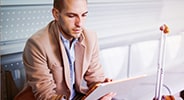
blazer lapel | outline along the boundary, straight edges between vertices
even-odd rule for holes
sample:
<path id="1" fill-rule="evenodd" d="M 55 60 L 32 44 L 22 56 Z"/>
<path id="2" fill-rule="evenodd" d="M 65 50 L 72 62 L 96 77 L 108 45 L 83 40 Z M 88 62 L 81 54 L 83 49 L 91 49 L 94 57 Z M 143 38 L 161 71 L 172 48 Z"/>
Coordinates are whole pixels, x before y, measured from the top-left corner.
<path id="1" fill-rule="evenodd" d="M 75 78 L 76 76 L 75 80 L 76 78 L 75 83 L 76 81 L 75 85 L 76 83 L 76 89 L 80 91 L 81 91 L 81 87 L 79 86 L 81 86 L 83 77 L 82 77 L 84 73 L 85 67 L 84 69 L 85 65 L 85 60 L 84 56 L 85 58 L 85 52 L 86 54 L 85 49 L 86 45 L 85 42 L 85 38 L 84 33 L 85 35 L 84 30 L 83 32 L 79 38 L 78 37 L 78 42 L 76 42 L 75 47 Z"/>
<path id="2" fill-rule="evenodd" d="M 79 42 L 78 41 L 75 45 L 75 70 L 76 74 L 75 72 L 76 80 L 76 81 L 79 85 L 81 83 L 83 68 L 84 56 L 85 50 L 85 46 L 84 46 Z"/>
<path id="3" fill-rule="evenodd" d="M 51 30 L 53 31 L 51 31 L 55 36 L 58 42 L 59 47 L 60 45 L 60 49 L 61 55 L 60 56 L 62 57 L 64 69 L 64 75 L 66 83 L 69 88 L 70 89 L 71 89 L 71 85 L 69 84 L 71 84 L 70 79 L 70 69 L 68 68 L 70 68 L 68 59 L 64 45 L 61 40 L 60 36 L 60 32 L 58 27 L 54 21 L 51 23 Z"/>
<path id="4" fill-rule="evenodd" d="M 70 68 L 68 59 L 64 45 L 60 39 L 60 44 L 62 55 L 64 67 L 64 72 L 65 80 L 67 84 L 67 85 L 71 90 L 71 86 L 70 83 L 71 85 L 70 76 Z"/>

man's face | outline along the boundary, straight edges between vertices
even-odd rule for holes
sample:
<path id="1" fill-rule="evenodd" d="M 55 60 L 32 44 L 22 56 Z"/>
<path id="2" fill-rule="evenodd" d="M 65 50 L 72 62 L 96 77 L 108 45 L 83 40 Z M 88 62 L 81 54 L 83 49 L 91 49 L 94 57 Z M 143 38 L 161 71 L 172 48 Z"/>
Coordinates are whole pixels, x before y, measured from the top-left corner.
<path id="1" fill-rule="evenodd" d="M 61 11 L 59 15 L 58 21 L 60 29 L 62 30 L 62 33 L 65 38 L 70 40 L 74 38 L 78 38 L 81 35 L 83 27 L 84 22 L 85 22 L 88 11 L 87 8 L 87 1 L 85 0 L 64 0 L 64 4 L 65 4 L 63 9 Z"/>

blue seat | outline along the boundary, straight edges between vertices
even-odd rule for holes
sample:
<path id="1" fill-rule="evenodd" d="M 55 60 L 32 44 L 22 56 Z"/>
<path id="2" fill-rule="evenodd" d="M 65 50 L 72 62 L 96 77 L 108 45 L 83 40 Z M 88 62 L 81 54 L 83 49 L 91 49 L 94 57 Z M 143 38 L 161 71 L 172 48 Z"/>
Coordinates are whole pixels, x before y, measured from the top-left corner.
<path id="1" fill-rule="evenodd" d="M 2 89 L 0 90 L 2 90 L 1 97 L 2 100 L 13 100 L 13 99 L 18 92 L 23 88 L 26 78 L 25 72 L 22 60 L 22 53 L 16 53 L 14 54 L 10 54 L 1 56 L 1 79 L 2 83 L 1 81 L 2 87 L 1 85 Z"/>

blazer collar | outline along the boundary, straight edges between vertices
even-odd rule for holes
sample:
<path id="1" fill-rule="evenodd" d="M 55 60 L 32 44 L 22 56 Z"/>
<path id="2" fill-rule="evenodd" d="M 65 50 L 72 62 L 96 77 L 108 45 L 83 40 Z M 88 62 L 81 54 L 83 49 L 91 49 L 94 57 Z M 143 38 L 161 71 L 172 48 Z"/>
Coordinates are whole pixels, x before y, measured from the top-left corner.
<path id="1" fill-rule="evenodd" d="M 60 33 L 57 23 L 55 21 L 51 21 L 53 22 L 50 22 L 49 27 L 49 33 L 51 33 L 54 37 L 55 35 L 56 40 L 57 38 L 57 43 L 59 43 L 55 45 L 59 45 L 60 49 L 60 51 L 64 51 L 66 52 L 61 52 L 61 55 L 60 55 L 63 61 L 64 73 L 65 81 L 67 85 L 69 88 L 70 89 L 71 89 L 70 82 L 71 84 L 70 79 L 70 73 L 69 75 L 70 70 L 69 67 L 70 69 L 69 65 L 69 61 L 68 60 L 66 51 L 63 43 L 60 37 Z"/>
<path id="2" fill-rule="evenodd" d="M 82 78 L 83 66 L 82 68 L 84 59 L 85 51 L 85 46 L 86 48 L 85 44 L 86 46 L 85 42 L 85 38 L 84 33 L 85 35 L 84 31 L 85 32 L 84 30 L 83 32 L 79 38 L 78 37 L 78 41 L 75 45 L 75 58 L 76 56 L 75 65 L 75 71 L 76 81 L 79 85 L 80 83 Z M 70 82 L 71 84 L 70 79 L 70 73 L 69 75 L 70 70 L 69 67 L 70 69 L 69 62 L 67 57 L 67 53 L 66 53 L 64 45 L 62 41 L 61 41 L 59 28 L 56 22 L 54 21 L 52 21 L 49 26 L 49 33 L 53 34 L 57 40 L 58 42 L 59 47 L 60 45 L 60 50 L 63 51 L 65 51 L 65 52 L 62 52 L 61 55 L 62 59 L 63 58 L 64 72 L 65 80 L 67 85 L 71 90 Z"/>

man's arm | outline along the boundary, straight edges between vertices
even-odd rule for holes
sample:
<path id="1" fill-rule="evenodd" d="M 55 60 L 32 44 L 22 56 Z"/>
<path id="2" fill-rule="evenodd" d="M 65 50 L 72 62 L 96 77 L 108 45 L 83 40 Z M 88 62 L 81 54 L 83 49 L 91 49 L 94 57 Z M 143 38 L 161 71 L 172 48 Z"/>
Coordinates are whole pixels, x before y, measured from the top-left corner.
<path id="1" fill-rule="evenodd" d="M 38 100 L 41 99 L 45 99 L 43 100 L 49 99 L 56 100 L 61 98 L 65 98 L 65 97 L 61 95 L 57 95 L 55 90 L 56 86 L 54 81 L 53 76 L 50 72 L 50 70 L 47 63 L 47 56 L 44 49 L 42 42 L 37 39 L 29 39 L 25 47 L 23 55 L 23 60 L 25 67 L 27 78 L 28 85 L 31 86 L 32 90 L 32 91 L 34 95 Z"/>

